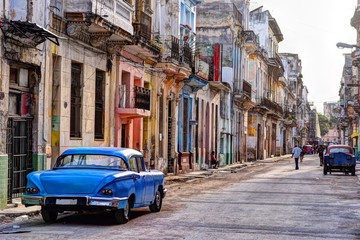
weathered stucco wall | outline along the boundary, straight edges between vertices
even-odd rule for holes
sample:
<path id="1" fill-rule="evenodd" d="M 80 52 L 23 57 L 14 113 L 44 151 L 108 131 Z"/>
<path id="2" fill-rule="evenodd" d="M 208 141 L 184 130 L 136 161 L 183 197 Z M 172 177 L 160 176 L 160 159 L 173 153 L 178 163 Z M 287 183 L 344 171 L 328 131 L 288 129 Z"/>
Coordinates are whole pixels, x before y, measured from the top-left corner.
<path id="1" fill-rule="evenodd" d="M 110 101 L 109 92 L 110 76 L 106 71 L 106 55 L 100 52 L 91 50 L 68 39 L 62 41 L 60 47 L 53 46 L 52 53 L 61 57 L 56 60 L 61 61 L 60 66 L 60 72 L 57 77 L 60 84 L 57 92 L 51 93 L 58 98 L 56 101 L 60 101 L 59 108 L 57 111 L 59 120 L 59 136 L 60 153 L 69 147 L 82 146 L 105 146 L 109 145 L 110 137 L 110 114 L 105 114 L 104 123 L 104 141 L 94 141 L 95 109 L 95 95 L 96 69 L 105 71 L 105 107 L 104 111 L 108 113 L 110 112 Z M 82 63 L 82 110 L 81 114 L 82 118 L 82 137 L 79 139 L 70 138 L 70 121 L 71 99 L 71 66 L 72 62 Z M 51 117 L 56 119 L 56 115 Z"/>

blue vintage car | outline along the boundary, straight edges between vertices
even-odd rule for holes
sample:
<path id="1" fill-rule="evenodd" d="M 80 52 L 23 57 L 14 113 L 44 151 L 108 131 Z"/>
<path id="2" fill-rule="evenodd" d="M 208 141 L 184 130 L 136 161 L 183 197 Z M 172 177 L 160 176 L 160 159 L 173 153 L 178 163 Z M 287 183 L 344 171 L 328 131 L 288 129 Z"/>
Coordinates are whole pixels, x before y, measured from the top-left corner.
<path id="1" fill-rule="evenodd" d="M 329 172 L 337 171 L 341 171 L 346 173 L 350 171 L 352 175 L 355 175 L 356 167 L 356 158 L 353 151 L 353 148 L 349 146 L 345 145 L 332 145 L 327 147 L 324 154 L 324 160 L 323 173 L 325 176 Z"/>
<path id="2" fill-rule="evenodd" d="M 159 212 L 162 206 L 162 201 L 165 196 L 167 190 L 164 186 L 164 174 L 156 170 L 146 170 L 146 168 L 143 156 L 140 152 L 132 149 L 122 148 L 98 147 L 80 147 L 66 150 L 59 156 L 53 169 L 49 170 L 34 172 L 27 175 L 27 184 L 26 191 L 22 197 L 22 203 L 26 206 L 41 205 L 41 214 L 45 222 L 54 222 L 57 218 L 59 212 L 66 211 L 83 211 L 112 210 L 116 223 L 128 223 L 131 208 L 149 207 L 151 212 Z"/>

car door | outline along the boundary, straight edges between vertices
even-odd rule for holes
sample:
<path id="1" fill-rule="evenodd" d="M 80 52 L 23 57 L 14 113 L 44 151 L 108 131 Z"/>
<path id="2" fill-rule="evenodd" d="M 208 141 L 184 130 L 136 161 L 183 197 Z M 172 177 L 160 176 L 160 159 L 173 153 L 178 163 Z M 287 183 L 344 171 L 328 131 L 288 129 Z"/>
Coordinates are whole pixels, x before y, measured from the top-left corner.
<path id="1" fill-rule="evenodd" d="M 144 179 L 145 187 L 145 202 L 147 205 L 151 203 L 150 202 L 154 200 L 155 196 L 155 185 L 154 180 L 152 174 L 148 171 L 146 171 L 146 169 L 143 157 L 138 157 L 137 160 L 137 164 L 139 169 L 140 177 Z"/>
<path id="2" fill-rule="evenodd" d="M 129 159 L 129 163 L 130 171 L 132 171 L 134 175 L 133 174 L 134 178 L 133 178 L 135 189 L 135 204 L 140 205 L 144 205 L 145 201 L 145 187 L 146 189 L 145 179 L 140 172 L 137 163 L 137 156 L 133 156 Z"/>

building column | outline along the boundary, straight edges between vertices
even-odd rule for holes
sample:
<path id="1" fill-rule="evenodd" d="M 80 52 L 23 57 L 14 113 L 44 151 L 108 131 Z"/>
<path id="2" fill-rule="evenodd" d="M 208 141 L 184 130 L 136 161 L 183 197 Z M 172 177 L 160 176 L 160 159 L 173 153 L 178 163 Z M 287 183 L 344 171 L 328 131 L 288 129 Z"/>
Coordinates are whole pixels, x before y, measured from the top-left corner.
<path id="1" fill-rule="evenodd" d="M 0 210 L 6 208 L 7 204 L 8 186 L 8 155 L 0 155 Z"/>

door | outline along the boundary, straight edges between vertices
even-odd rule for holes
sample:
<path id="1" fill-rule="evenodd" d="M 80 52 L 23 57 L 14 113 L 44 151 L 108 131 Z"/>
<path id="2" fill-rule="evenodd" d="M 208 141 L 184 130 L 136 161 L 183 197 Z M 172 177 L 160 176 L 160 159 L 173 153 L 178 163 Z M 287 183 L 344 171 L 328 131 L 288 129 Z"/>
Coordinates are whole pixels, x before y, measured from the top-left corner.
<path id="1" fill-rule="evenodd" d="M 144 158 L 142 157 L 136 157 L 138 167 L 140 176 L 145 181 L 143 181 L 145 189 L 144 192 L 144 200 L 146 205 L 149 205 L 155 198 L 155 184 L 154 179 L 151 173 L 152 172 L 146 171 Z"/>
<path id="2" fill-rule="evenodd" d="M 20 197 L 24 191 L 26 187 L 26 175 L 33 171 L 32 158 L 32 118 L 9 118 L 7 128 L 7 152 L 9 160 L 8 167 L 8 203 L 11 203 L 13 198 Z"/>
<path id="3" fill-rule="evenodd" d="M 138 167 L 137 164 L 137 157 L 134 156 L 129 159 L 129 163 L 130 171 L 134 172 L 134 176 L 133 181 L 134 179 L 135 193 L 135 204 L 138 205 L 142 205 L 144 204 L 145 188 L 145 179 L 143 174 L 139 173 Z"/>

